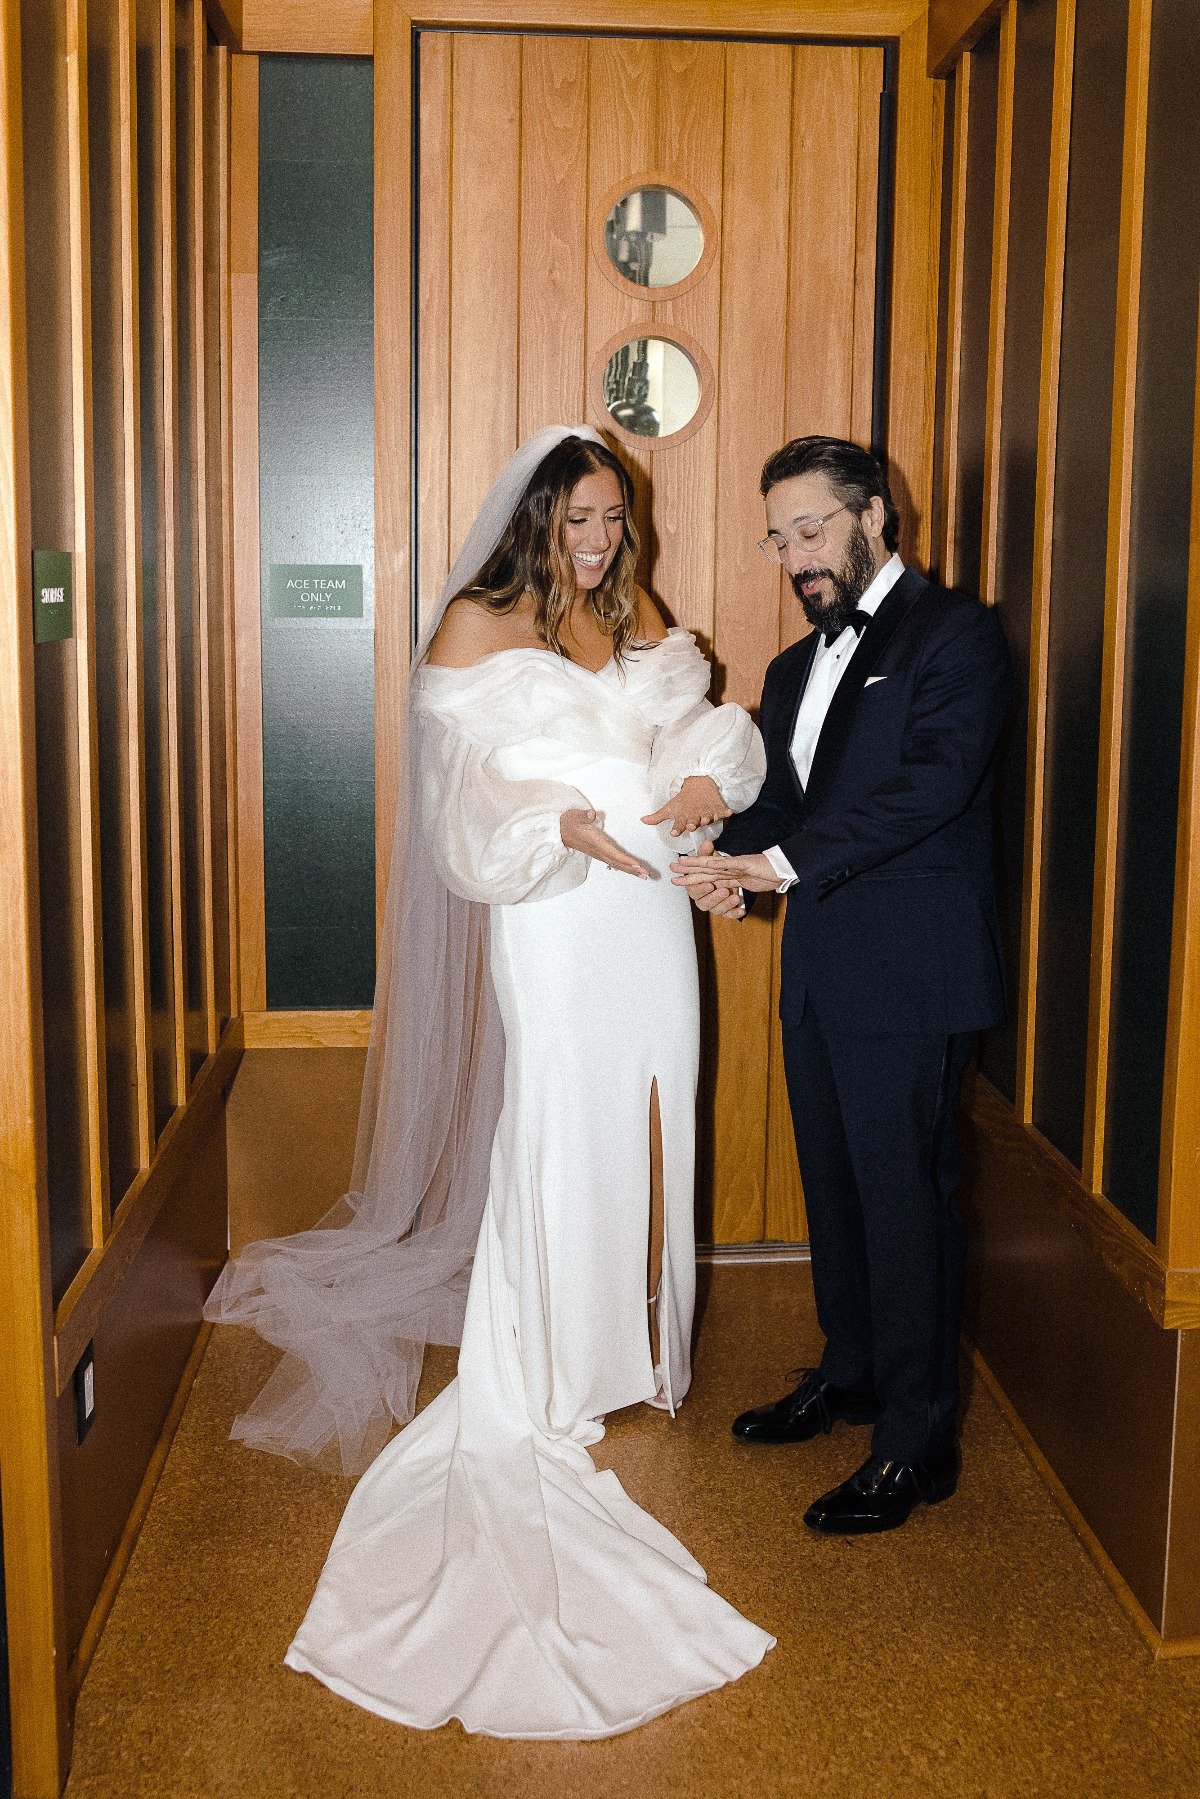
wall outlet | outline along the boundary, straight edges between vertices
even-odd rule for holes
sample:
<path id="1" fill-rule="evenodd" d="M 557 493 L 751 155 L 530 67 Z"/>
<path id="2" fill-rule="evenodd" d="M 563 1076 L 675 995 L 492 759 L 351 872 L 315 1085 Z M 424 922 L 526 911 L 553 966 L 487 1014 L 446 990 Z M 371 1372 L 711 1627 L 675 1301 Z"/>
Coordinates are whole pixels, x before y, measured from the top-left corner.
<path id="1" fill-rule="evenodd" d="M 95 1376 L 93 1343 L 89 1341 L 74 1371 L 74 1388 L 76 1416 L 77 1443 L 82 1443 L 91 1427 L 95 1411 Z"/>

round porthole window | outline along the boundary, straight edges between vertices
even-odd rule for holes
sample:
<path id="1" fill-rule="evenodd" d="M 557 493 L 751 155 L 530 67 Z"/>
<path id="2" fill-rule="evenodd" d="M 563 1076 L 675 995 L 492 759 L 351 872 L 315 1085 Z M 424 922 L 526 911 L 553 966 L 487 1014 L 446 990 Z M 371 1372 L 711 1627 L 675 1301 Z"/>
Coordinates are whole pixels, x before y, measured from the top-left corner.
<path id="1" fill-rule="evenodd" d="M 631 443 L 647 446 L 683 441 L 704 424 L 713 400 L 713 378 L 709 361 L 700 345 L 676 328 L 628 327 L 600 349 L 592 370 L 592 393 L 601 415 L 598 421 Z"/>
<path id="2" fill-rule="evenodd" d="M 665 185 L 645 184 L 623 194 L 610 208 L 604 223 L 604 247 L 614 271 L 635 286 L 653 289 L 670 288 L 686 280 L 698 267 L 705 252 L 705 230 L 696 209 L 682 195 Z"/>

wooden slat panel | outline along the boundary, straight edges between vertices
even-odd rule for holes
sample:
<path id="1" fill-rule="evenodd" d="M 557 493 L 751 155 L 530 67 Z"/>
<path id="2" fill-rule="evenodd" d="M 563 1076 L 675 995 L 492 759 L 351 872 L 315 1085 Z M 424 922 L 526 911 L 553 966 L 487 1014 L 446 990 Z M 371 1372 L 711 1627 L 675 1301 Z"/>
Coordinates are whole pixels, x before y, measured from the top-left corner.
<path id="1" fill-rule="evenodd" d="M 79 812 L 84 999 L 83 1026 L 87 1058 L 88 1132 L 92 1243 L 102 1242 L 107 1227 L 109 1204 L 103 964 L 101 921 L 99 787 L 96 679 L 92 465 L 90 250 L 86 64 L 87 52 L 87 0 L 71 0 L 66 10 L 67 81 L 70 199 L 73 461 L 75 513 L 75 619 L 80 807 Z"/>
<path id="2" fill-rule="evenodd" d="M 520 355 L 518 436 L 521 441 L 544 426 L 582 421 L 587 409 L 585 359 L 586 330 L 588 45 L 582 38 L 543 36 L 524 39 L 522 57 L 519 335 L 522 346 L 531 346 L 533 353 Z"/>
<path id="3" fill-rule="evenodd" d="M 853 390 L 849 436 L 861 445 L 870 443 L 873 419 L 878 204 L 880 104 L 885 72 L 883 51 L 873 48 L 857 51 L 859 103 L 857 154 Z"/>
<path id="4" fill-rule="evenodd" d="M 696 632 L 702 647 L 709 652 L 714 644 L 715 598 L 714 591 L 718 432 L 715 409 L 699 429 L 683 442 L 667 444 L 652 460 L 653 558 L 650 571 L 653 593 L 664 603 L 673 622 Z M 655 163 L 677 183 L 685 196 L 695 196 L 710 216 L 718 254 L 721 228 L 725 100 L 725 46 L 712 44 L 664 42 L 659 48 L 658 112 Z M 697 284 L 675 298 L 655 302 L 655 323 L 684 330 L 702 347 L 715 367 L 719 349 L 721 293 L 717 262 Z"/>
<path id="5" fill-rule="evenodd" d="M 981 597 L 988 606 L 995 604 L 1000 494 L 1001 446 L 1006 302 L 1008 282 L 1008 251 L 1014 95 L 1016 72 L 1017 0 L 1006 0 L 1001 18 L 994 191 L 993 227 L 984 440 L 983 511 L 981 538 Z"/>
<path id="6" fill-rule="evenodd" d="M 657 120 L 663 46 L 645 39 L 593 39 L 589 45 L 589 150 L 587 223 L 605 215 L 606 206 L 641 176 L 655 167 L 658 137 Z M 603 346 L 619 331 L 632 337 L 642 323 L 649 331 L 654 315 L 653 303 L 615 285 L 594 254 L 587 257 L 587 370 L 590 378 Z M 639 578 L 648 581 L 651 516 L 651 451 L 636 449 L 622 440 L 619 453 L 633 476 L 636 496 L 635 521 L 642 543 Z M 589 422 L 603 430 L 608 417 L 591 402 L 589 381 Z"/>
<path id="7" fill-rule="evenodd" d="M 259 531 L 258 340 L 258 59 L 235 55 L 231 64 L 230 302 L 231 306 L 234 642 L 236 647 L 237 866 L 239 999 L 242 1009 L 261 1010 L 266 1008 L 263 777 Z"/>
<path id="8" fill-rule="evenodd" d="M 963 65 L 962 58 L 986 31 L 1000 11 L 1002 0 L 929 0 L 928 51 L 927 64 L 930 75 L 945 75 L 957 62 L 960 69 Z"/>
<path id="9" fill-rule="evenodd" d="M 1200 1267 L 1200 1208 L 1196 1201 L 1200 1172 L 1200 351 L 1198 347 L 1191 497 L 1191 521 L 1178 832 L 1175 871 L 1171 976 L 1167 1034 L 1157 1230 L 1158 1250 L 1168 1267 Z"/>
<path id="10" fill-rule="evenodd" d="M 967 55 L 959 63 L 955 76 L 954 131 L 948 277 L 943 424 L 943 464 L 938 565 L 942 582 L 953 587 L 957 580 L 957 535 L 959 464 L 959 425 L 961 402 L 961 361 L 963 334 L 963 297 L 967 207 L 968 130 L 971 60 Z"/>
<path id="11" fill-rule="evenodd" d="M 901 493 L 907 487 L 908 506 L 902 505 L 901 553 L 923 567 L 928 565 L 931 542 L 933 423 L 937 335 L 938 261 L 936 253 L 939 227 L 938 182 L 934 158 L 934 111 L 932 83 L 926 78 L 926 21 L 923 15 L 902 32 L 899 48 L 893 262 L 889 364 L 888 458 Z"/>
<path id="12" fill-rule="evenodd" d="M 451 342 L 450 291 L 451 130 L 453 114 L 452 37 L 449 33 L 426 33 L 419 40 L 420 117 L 417 371 L 417 505 L 416 554 L 418 619 L 423 607 L 432 607 L 450 568 L 449 518 L 450 446 L 449 414 Z"/>
<path id="13" fill-rule="evenodd" d="M 454 37 L 451 257 L 450 474 L 450 554 L 458 551 L 492 481 L 516 448 L 518 376 L 518 247 L 521 39 L 507 36 L 461 34 Z"/>
<path id="14" fill-rule="evenodd" d="M 1114 362 L 1106 570 L 1103 667 L 1101 693 L 1087 1074 L 1083 1139 L 1083 1177 L 1094 1191 L 1102 1186 L 1107 1099 L 1116 863 L 1118 838 L 1132 482 L 1152 0 L 1133 0 L 1129 15 Z"/>
<path id="15" fill-rule="evenodd" d="M 1032 1123 L 1038 944 L 1041 910 L 1041 850 L 1044 792 L 1050 598 L 1054 527 L 1054 488 L 1065 255 L 1074 47 L 1075 0 L 1059 0 L 1056 27 L 1054 92 L 1047 221 L 1035 508 L 1035 545 L 1031 605 L 1026 798 L 1026 832 L 1023 864 L 1022 945 L 1018 992 L 1016 1076 L 1016 1105 L 1023 1122 Z"/>
<path id="16" fill-rule="evenodd" d="M 789 147 L 792 135 L 793 52 L 784 46 L 727 46 L 724 204 L 721 266 L 722 312 L 717 414 L 719 446 L 716 564 L 716 644 L 727 675 L 724 698 L 756 706 L 766 665 L 778 649 L 779 573 L 755 547 L 764 527 L 755 473 L 785 438 L 785 399 L 782 382 L 749 383 L 744 379 L 746 346 L 753 345 L 756 367 L 783 369 L 787 353 L 787 290 L 790 208 L 786 205 L 761 206 L 763 146 Z M 705 1096 L 711 1095 L 713 1212 L 710 1236 L 717 1242 L 751 1242 L 764 1235 L 766 1208 L 767 1045 L 771 1026 L 772 925 L 761 907 L 737 928 L 714 926 L 713 943 L 717 1000 L 714 1039 L 721 1048 L 717 1068 L 706 1071 Z"/>

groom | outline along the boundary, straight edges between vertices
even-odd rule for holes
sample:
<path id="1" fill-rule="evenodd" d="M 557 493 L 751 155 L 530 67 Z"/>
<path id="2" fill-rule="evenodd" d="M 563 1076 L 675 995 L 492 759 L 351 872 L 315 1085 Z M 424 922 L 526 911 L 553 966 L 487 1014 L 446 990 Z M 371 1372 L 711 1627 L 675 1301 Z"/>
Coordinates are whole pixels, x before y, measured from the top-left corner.
<path id="1" fill-rule="evenodd" d="M 998 618 L 976 601 L 930 584 L 896 554 L 899 519 L 882 470 L 870 453 L 844 440 L 808 436 L 771 455 L 761 474 L 768 532 L 760 547 L 784 566 L 813 632 L 777 656 L 767 671 L 760 710 L 769 768 L 759 800 L 725 825 L 720 852 L 680 857 L 672 866 L 700 909 L 736 918 L 759 891 L 786 891 L 780 1006 L 785 1070 L 809 1222 L 816 1311 L 826 1340 L 821 1361 L 786 1398 L 740 1415 L 733 1434 L 750 1445 L 801 1442 L 844 1422 L 874 1425 L 871 1454 L 849 1478 L 809 1506 L 804 1522 L 821 1533 L 862 1534 L 901 1526 L 916 1506 L 949 1498 L 957 1484 L 956 1418 L 965 1228 L 954 1198 L 960 1172 L 955 1120 L 962 1078 L 977 1032 L 1002 1021 L 1003 987 L 992 868 L 992 764 L 1011 689 L 1008 658 Z"/>

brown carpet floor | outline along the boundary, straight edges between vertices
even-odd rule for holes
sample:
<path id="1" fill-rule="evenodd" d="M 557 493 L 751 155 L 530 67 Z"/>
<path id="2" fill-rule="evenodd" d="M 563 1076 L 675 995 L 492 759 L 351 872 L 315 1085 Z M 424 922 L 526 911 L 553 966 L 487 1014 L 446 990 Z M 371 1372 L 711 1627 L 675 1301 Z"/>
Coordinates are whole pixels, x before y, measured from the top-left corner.
<path id="1" fill-rule="evenodd" d="M 902 1532 L 857 1542 L 817 1539 L 799 1523 L 806 1501 L 858 1464 L 867 1436 L 844 1427 L 810 1445 L 758 1452 L 734 1444 L 727 1423 L 741 1406 L 778 1395 L 788 1366 L 814 1357 L 818 1341 L 805 1267 L 718 1267 L 707 1278 L 694 1388 L 676 1423 L 643 1407 L 616 1416 L 596 1454 L 703 1562 L 715 1587 L 780 1640 L 764 1665 L 737 1683 L 618 1739 L 588 1744 L 520 1744 L 467 1736 L 456 1723 L 425 1735 L 368 1715 L 282 1665 L 283 1652 L 308 1600 L 348 1491 L 347 1483 L 228 1443 L 228 1425 L 268 1372 L 273 1354 L 245 1331 L 216 1331 L 127 1574 L 80 1696 L 70 1799 L 333 1799 L 457 1795 L 764 1795 L 1194 1795 L 1200 1793 L 1200 1660 L 1156 1664 L 1045 1492 L 986 1392 L 976 1384 L 965 1419 L 965 1477 L 953 1502 L 919 1512 Z M 431 1353 L 423 1398 L 449 1378 L 453 1356 Z"/>

